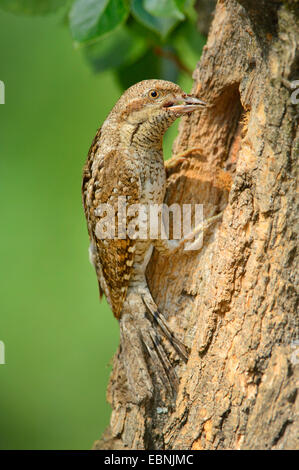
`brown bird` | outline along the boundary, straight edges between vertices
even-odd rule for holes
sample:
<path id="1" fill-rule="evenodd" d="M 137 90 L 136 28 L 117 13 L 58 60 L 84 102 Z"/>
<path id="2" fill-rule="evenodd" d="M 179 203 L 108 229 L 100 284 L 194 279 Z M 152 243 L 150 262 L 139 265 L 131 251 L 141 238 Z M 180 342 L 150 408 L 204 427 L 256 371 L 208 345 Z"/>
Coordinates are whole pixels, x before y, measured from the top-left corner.
<path id="1" fill-rule="evenodd" d="M 206 104 L 194 96 L 185 94 L 177 84 L 161 80 L 145 80 L 130 87 L 117 102 L 97 133 L 92 143 L 84 169 L 82 189 L 84 207 L 90 240 L 90 257 L 96 271 L 101 297 L 104 293 L 120 326 L 121 353 L 129 387 L 138 402 L 152 395 L 153 386 L 148 364 L 151 360 L 159 381 L 172 385 L 174 378 L 172 367 L 161 341 L 161 333 L 166 337 L 182 359 L 186 362 L 188 357 L 187 349 L 170 331 L 163 316 L 158 310 L 147 285 L 145 271 L 154 247 L 164 254 L 172 254 L 184 241 L 161 239 L 151 239 L 149 229 L 143 238 L 136 236 L 129 237 L 126 228 L 140 225 L 140 219 L 130 209 L 135 204 L 142 204 L 148 207 L 153 204 L 162 204 L 165 196 L 166 178 L 163 158 L 162 141 L 163 134 L 173 122 L 184 114 L 197 110 Z M 112 219 L 105 232 L 103 228 L 109 214 L 116 214 L 116 222 Z M 119 230 L 115 234 L 115 225 Z M 119 203 L 126 203 L 125 207 Z"/>

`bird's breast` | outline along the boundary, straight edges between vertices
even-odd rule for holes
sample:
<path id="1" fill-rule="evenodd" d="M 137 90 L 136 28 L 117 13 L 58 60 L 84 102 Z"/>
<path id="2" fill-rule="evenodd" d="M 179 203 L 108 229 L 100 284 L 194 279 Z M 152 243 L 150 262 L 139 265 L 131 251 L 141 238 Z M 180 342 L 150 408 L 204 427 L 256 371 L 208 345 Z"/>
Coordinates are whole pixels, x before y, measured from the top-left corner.
<path id="1" fill-rule="evenodd" d="M 152 152 L 147 155 L 139 160 L 140 164 L 139 168 L 140 170 L 141 194 L 141 203 L 146 204 L 162 204 L 164 199 L 166 187 L 166 177 L 163 158 L 162 153 L 158 152 Z"/>

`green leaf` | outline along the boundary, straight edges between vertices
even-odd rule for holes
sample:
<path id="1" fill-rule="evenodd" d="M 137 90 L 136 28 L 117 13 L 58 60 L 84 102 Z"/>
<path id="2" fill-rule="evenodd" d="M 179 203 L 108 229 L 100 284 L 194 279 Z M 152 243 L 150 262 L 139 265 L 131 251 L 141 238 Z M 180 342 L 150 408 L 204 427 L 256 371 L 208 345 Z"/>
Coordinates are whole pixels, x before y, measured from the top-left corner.
<path id="1" fill-rule="evenodd" d="M 147 47 L 146 40 L 142 37 L 137 35 L 125 26 L 122 26 L 114 32 L 85 47 L 84 52 L 88 61 L 95 72 L 100 72 L 106 69 L 119 67 L 122 65 L 128 65 L 139 59 L 145 52 Z"/>
<path id="2" fill-rule="evenodd" d="M 129 12 L 129 8 L 127 0 L 75 0 L 70 12 L 70 26 L 73 38 L 79 42 L 85 42 L 94 39 L 114 30 L 118 26 L 122 24 L 127 19 Z"/>
<path id="3" fill-rule="evenodd" d="M 0 8 L 8 12 L 17 14 L 34 15 L 41 15 L 53 12 L 64 6 L 68 3 L 68 0 L 0 0 Z"/>
<path id="4" fill-rule="evenodd" d="M 144 7 L 142 0 L 132 0 L 131 7 L 133 15 L 137 21 L 144 25 L 151 30 L 158 33 L 164 40 L 170 32 L 178 23 L 178 19 L 172 18 L 165 18 L 154 16 L 147 12 Z"/>
<path id="5" fill-rule="evenodd" d="M 97 35 L 97 28 L 100 20 L 108 4 L 109 0 L 76 0 L 73 5 L 70 12 L 70 26 L 73 37 L 77 40 L 80 41 L 86 40 Z"/>
<path id="6" fill-rule="evenodd" d="M 181 10 L 178 7 L 176 0 L 144 0 L 144 7 L 147 12 L 155 16 L 167 18 L 172 18 L 177 19 L 182 21 L 185 17 Z"/>

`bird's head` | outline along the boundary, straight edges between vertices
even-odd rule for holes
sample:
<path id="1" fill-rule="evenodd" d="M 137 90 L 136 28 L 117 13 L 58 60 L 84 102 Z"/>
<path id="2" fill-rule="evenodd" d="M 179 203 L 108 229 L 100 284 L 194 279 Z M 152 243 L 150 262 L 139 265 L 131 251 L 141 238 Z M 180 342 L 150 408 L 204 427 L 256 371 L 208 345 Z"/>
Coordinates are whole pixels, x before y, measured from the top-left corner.
<path id="1" fill-rule="evenodd" d="M 134 128 L 142 126 L 144 130 L 150 131 L 154 134 L 161 136 L 174 121 L 183 115 L 195 111 L 207 105 L 204 102 L 193 96 L 187 94 L 177 85 L 171 82 L 157 79 L 140 81 L 129 88 L 121 97 L 113 108 L 112 113 L 117 119 L 119 124 L 125 123 Z"/>

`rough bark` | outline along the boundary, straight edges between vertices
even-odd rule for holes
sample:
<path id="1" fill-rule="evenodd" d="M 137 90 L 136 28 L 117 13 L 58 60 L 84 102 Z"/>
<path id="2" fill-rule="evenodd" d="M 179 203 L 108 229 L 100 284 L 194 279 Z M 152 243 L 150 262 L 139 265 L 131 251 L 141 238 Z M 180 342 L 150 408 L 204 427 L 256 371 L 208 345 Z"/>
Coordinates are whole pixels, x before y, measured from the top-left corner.
<path id="1" fill-rule="evenodd" d="M 167 203 L 203 203 L 206 217 L 224 208 L 223 220 L 205 237 L 203 249 L 197 253 L 177 255 L 169 260 L 155 252 L 148 269 L 149 285 L 160 310 L 164 312 L 172 329 L 191 349 L 189 363 L 175 367 L 180 383 L 175 406 L 157 393 L 151 402 L 138 406 L 128 401 L 123 373 L 116 354 L 107 397 L 113 408 L 111 425 L 93 448 L 120 449 L 280 449 L 299 448 L 298 411 L 299 400 L 297 395 L 299 354 L 296 279 L 297 246 L 296 217 L 296 158 L 298 154 L 298 106 L 291 103 L 291 80 L 299 80 L 298 59 L 298 5 L 297 1 L 243 0 L 223 0 L 218 2 L 210 33 L 200 63 L 194 73 L 194 92 L 213 105 L 205 112 L 187 117 L 182 121 L 174 149 L 174 155 L 196 148 L 183 159 L 173 160 L 168 169 Z"/>

